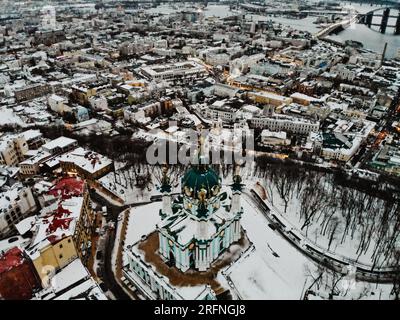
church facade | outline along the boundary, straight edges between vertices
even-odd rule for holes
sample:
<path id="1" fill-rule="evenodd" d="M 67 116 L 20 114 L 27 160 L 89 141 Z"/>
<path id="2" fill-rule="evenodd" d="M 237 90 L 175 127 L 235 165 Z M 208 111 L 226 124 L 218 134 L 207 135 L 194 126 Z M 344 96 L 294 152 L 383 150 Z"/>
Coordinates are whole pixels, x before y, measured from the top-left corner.
<path id="1" fill-rule="evenodd" d="M 238 173 L 234 175 L 233 182 L 230 186 L 232 192 L 229 196 L 226 189 L 224 192 L 221 180 L 217 173 L 200 158 L 199 164 L 191 166 L 182 179 L 181 184 L 181 195 L 173 201 L 170 194 L 172 190 L 165 172 L 161 187 L 162 199 L 162 209 L 160 210 L 161 222 L 157 227 L 159 235 L 159 254 L 168 265 L 173 266 L 184 272 L 190 269 L 201 271 L 206 271 L 211 265 L 231 244 L 240 240 L 241 236 L 241 226 L 240 222 L 243 211 L 240 202 L 242 188 L 241 179 Z"/>

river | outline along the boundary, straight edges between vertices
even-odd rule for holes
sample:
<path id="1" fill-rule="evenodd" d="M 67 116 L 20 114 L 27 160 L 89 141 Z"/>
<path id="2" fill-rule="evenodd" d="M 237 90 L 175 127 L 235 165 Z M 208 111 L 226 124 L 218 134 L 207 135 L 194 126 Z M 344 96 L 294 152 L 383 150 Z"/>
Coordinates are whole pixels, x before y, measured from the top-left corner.
<path id="1" fill-rule="evenodd" d="M 400 48 L 400 36 L 395 36 L 389 33 L 385 34 L 382 34 L 363 25 L 359 24 L 354 24 L 338 34 L 329 36 L 333 39 L 342 42 L 346 40 L 356 40 L 363 43 L 364 48 L 372 50 L 381 53 L 386 42 L 388 43 L 386 55 L 387 58 L 391 58 L 396 57 Z M 313 33 L 319 32 L 318 31 L 317 25 L 313 23 L 316 19 L 316 17 L 307 17 L 303 19 L 294 19 L 252 14 L 247 14 L 245 16 L 254 21 L 271 20 L 282 24 L 290 26 L 296 29 Z M 214 16 L 223 18 L 234 14 L 227 5 L 209 4 L 204 10 L 204 16 L 209 17 Z M 343 7 L 351 8 L 362 14 L 381 7 L 380 5 L 363 4 L 351 2 L 340 2 Z M 147 12 L 158 13 L 163 13 L 167 14 L 172 13 L 183 7 L 181 5 L 173 8 L 169 5 L 160 5 L 159 7 L 146 10 Z M 393 24 L 393 18 L 388 23 Z M 393 32 L 389 28 L 387 32 Z"/>

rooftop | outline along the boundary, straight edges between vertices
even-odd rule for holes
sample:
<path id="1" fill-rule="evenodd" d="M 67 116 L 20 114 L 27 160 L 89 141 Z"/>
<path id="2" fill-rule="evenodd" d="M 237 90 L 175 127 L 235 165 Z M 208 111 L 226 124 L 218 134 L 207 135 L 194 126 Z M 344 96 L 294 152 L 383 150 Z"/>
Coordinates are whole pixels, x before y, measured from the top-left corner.
<path id="1" fill-rule="evenodd" d="M 48 150 L 52 150 L 58 148 L 63 148 L 73 144 L 77 142 L 75 139 L 68 138 L 63 136 L 60 137 L 55 139 L 43 145 L 43 149 Z"/>
<path id="2" fill-rule="evenodd" d="M 17 247 L 13 247 L 0 256 L 0 274 L 1 274 L 19 266 L 24 263 L 25 259 L 21 250 Z"/>
<path id="3" fill-rule="evenodd" d="M 59 159 L 62 162 L 68 162 L 72 163 L 90 173 L 94 173 L 112 164 L 112 160 L 111 160 L 105 156 L 95 152 L 86 150 L 84 148 L 80 147 L 76 149 L 61 156 Z"/>

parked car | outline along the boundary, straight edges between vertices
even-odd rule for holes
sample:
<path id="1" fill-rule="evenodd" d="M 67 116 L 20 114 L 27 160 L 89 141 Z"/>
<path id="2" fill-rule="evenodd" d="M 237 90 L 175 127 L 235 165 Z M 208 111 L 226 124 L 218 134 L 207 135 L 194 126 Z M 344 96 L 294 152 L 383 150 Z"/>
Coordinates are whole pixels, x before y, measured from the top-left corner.
<path id="1" fill-rule="evenodd" d="M 102 251 L 97 251 L 96 255 L 96 259 L 99 260 L 101 260 L 103 257 Z"/>
<path id="2" fill-rule="evenodd" d="M 101 267 L 98 267 L 96 271 L 97 276 L 99 277 L 103 277 L 103 271 Z"/>

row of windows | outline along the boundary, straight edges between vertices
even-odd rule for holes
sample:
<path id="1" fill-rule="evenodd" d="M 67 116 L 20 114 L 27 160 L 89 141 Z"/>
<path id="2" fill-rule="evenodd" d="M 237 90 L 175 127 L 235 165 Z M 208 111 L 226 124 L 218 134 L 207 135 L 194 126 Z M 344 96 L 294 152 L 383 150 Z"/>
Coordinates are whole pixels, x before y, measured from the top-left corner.
<path id="1" fill-rule="evenodd" d="M 16 222 L 19 221 L 22 217 L 21 212 L 19 207 L 17 207 L 16 211 L 10 211 L 10 213 L 6 215 L 6 220 L 8 224 L 13 224 L 11 223 Z"/>
<path id="2" fill-rule="evenodd" d="M 134 271 L 145 283 L 149 285 L 149 288 L 151 285 L 150 277 L 149 275 L 139 264 L 134 261 L 131 261 L 131 265 Z M 164 300 L 174 300 L 174 298 L 172 294 L 171 294 L 166 290 L 156 281 L 154 281 L 155 288 L 151 288 L 153 292 L 156 292 L 160 297 L 160 290 L 162 290 Z"/>

